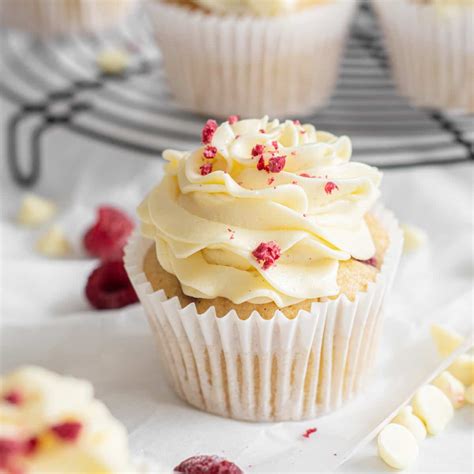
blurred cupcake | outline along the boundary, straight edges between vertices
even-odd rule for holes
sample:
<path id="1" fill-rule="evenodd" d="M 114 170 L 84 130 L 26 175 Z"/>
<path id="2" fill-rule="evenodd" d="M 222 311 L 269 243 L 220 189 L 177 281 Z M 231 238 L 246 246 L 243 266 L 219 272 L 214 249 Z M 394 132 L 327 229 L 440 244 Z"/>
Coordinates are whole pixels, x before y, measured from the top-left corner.
<path id="1" fill-rule="evenodd" d="M 469 112 L 474 112 L 474 0 L 373 0 L 377 12 L 380 19 L 388 48 L 395 80 L 400 92 L 411 99 L 415 105 L 445 109 L 459 109 Z"/>
<path id="2" fill-rule="evenodd" d="M 174 387 L 179 396 L 198 408 L 223 416 L 248 420 L 297 420 L 311 417 L 336 409 L 362 389 L 374 362 L 384 304 L 398 263 L 402 242 L 401 232 L 392 213 L 374 205 L 379 195 L 380 172 L 367 165 L 350 162 L 351 144 L 347 137 L 338 137 L 292 121 L 241 120 L 231 117 L 220 126 L 212 120 L 207 122 L 202 135 L 203 146 L 190 152 L 165 151 L 164 157 L 170 162 L 163 180 L 140 205 L 141 235 L 136 234 L 127 245 L 125 260 L 127 271 L 147 314 Z"/>
<path id="3" fill-rule="evenodd" d="M 21 367 L 0 379 L 0 472 L 8 474 L 21 473 L 25 474 L 34 473 L 65 474 L 132 473 L 129 457 L 127 434 L 125 428 L 113 417 L 105 406 L 93 397 L 93 388 L 89 382 L 68 377 L 63 377 L 39 367 Z"/>
<path id="4" fill-rule="evenodd" d="M 20 29 L 42 36 L 47 36 L 99 30 L 112 26 L 122 20 L 130 11 L 136 0 L 0 0 L 0 22 L 2 26 Z"/>
<path id="5" fill-rule="evenodd" d="M 355 0 L 237 0 L 222 1 L 214 0 L 176 1 L 154 0 L 150 4 L 151 12 L 156 28 L 156 36 L 163 55 L 165 68 L 172 91 L 179 102 L 192 111 L 219 116 L 237 113 L 243 116 L 262 116 L 265 112 L 273 115 L 307 113 L 327 103 L 335 86 L 341 54 L 355 4 Z"/>

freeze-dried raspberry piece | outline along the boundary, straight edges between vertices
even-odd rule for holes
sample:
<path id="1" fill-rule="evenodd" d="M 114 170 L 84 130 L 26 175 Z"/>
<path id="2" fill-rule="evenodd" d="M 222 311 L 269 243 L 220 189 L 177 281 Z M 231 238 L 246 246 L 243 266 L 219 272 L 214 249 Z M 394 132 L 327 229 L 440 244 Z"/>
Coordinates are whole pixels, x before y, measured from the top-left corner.
<path id="1" fill-rule="evenodd" d="M 274 241 L 260 243 L 258 247 L 253 250 L 252 254 L 255 258 L 262 266 L 263 269 L 266 270 L 272 266 L 275 262 L 275 261 L 279 259 L 281 255 L 281 250 L 278 244 Z"/>
<path id="2" fill-rule="evenodd" d="M 216 121 L 211 119 L 208 119 L 202 131 L 202 143 L 206 145 L 210 143 L 214 134 L 218 127 L 218 125 Z"/>
<path id="3" fill-rule="evenodd" d="M 98 257 L 102 260 L 115 260 L 123 258 L 123 248 L 134 227 L 133 221 L 122 211 L 116 208 L 108 206 L 103 206 L 98 209 L 97 220 L 95 224 L 88 229 L 83 239 L 84 246 L 90 255 Z"/>
<path id="4" fill-rule="evenodd" d="M 362 260 L 356 259 L 358 261 L 365 264 L 370 265 L 374 267 L 377 267 L 377 262 L 378 264 L 376 257 L 372 257 L 366 260 Z"/>
<path id="5" fill-rule="evenodd" d="M 217 148 L 213 146 L 209 145 L 207 145 L 204 150 L 203 154 L 204 158 L 209 159 L 211 159 L 215 157 L 217 153 Z"/>
<path id="6" fill-rule="evenodd" d="M 282 171 L 284 169 L 286 162 L 286 157 L 284 156 L 277 156 L 269 159 L 269 162 L 267 167 L 267 171 L 274 173 L 278 173 Z"/>
<path id="7" fill-rule="evenodd" d="M 227 120 L 230 125 L 232 125 L 238 121 L 239 121 L 240 118 L 239 115 L 230 115 Z"/>
<path id="8" fill-rule="evenodd" d="M 328 194 L 332 194 L 333 191 L 339 189 L 337 185 L 334 182 L 330 181 L 328 182 L 327 182 L 324 188 L 325 193 Z"/>
<path id="9" fill-rule="evenodd" d="M 199 455 L 188 458 L 179 464 L 179 465 L 174 468 L 174 472 L 185 474 L 244 474 L 240 468 L 233 463 L 215 455 Z"/>
<path id="10" fill-rule="evenodd" d="M 82 423 L 75 421 L 65 422 L 60 424 L 52 425 L 51 430 L 57 437 L 66 442 L 72 442 L 76 441 L 79 437 L 80 433 L 82 429 Z"/>
<path id="11" fill-rule="evenodd" d="M 252 149 L 251 153 L 253 157 L 255 157 L 263 154 L 265 146 L 261 144 L 256 144 Z"/>
<path id="12" fill-rule="evenodd" d="M 17 390 L 11 390 L 11 391 L 4 395 L 3 399 L 7 402 L 13 405 L 20 405 L 23 401 L 23 397 L 21 393 Z"/>
<path id="13" fill-rule="evenodd" d="M 267 168 L 265 164 L 265 162 L 263 156 L 261 156 L 258 161 L 257 164 L 257 170 L 266 170 Z"/>
<path id="14" fill-rule="evenodd" d="M 203 176 L 205 176 L 212 172 L 212 164 L 210 163 L 206 163 L 201 166 L 200 167 L 200 174 Z"/>
<path id="15" fill-rule="evenodd" d="M 134 289 L 130 282 L 122 261 L 114 261 L 104 262 L 91 273 L 88 279 L 85 291 L 86 296 L 89 302 L 97 309 L 109 309 L 120 308 L 135 303 L 138 299 Z"/>

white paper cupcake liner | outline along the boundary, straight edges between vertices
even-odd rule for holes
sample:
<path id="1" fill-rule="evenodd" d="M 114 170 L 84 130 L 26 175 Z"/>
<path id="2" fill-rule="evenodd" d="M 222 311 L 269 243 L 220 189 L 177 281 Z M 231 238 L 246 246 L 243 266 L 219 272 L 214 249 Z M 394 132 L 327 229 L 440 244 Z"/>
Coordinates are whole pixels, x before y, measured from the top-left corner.
<path id="1" fill-rule="evenodd" d="M 407 0 L 373 0 L 381 23 L 390 56 L 393 73 L 400 93 L 410 98 L 416 105 L 446 109 L 458 109 L 474 113 L 474 6 L 452 5 L 442 9 L 432 4 L 421 4 Z"/>
<path id="2" fill-rule="evenodd" d="M 137 3 L 137 0 L 0 0 L 0 22 L 1 26 L 20 29 L 44 37 L 88 31 L 99 31 L 122 21 L 125 17 Z"/>
<path id="3" fill-rule="evenodd" d="M 154 292 L 143 271 L 142 262 L 152 242 L 135 233 L 125 249 L 125 265 L 129 276 L 144 307 L 173 387 L 180 397 L 195 407 L 221 416 L 254 421 L 301 420 L 335 410 L 361 390 L 375 362 L 383 310 L 401 254 L 403 238 L 397 222 L 392 213 L 378 207 L 374 212 L 390 236 L 390 245 L 386 252 L 383 265 L 375 283 L 370 283 L 366 292 L 360 292 L 352 303 L 344 295 L 336 299 L 312 304 L 310 312 L 300 310 L 296 318 L 289 320 L 278 310 L 270 320 L 263 319 L 256 310 L 247 320 L 240 320 L 234 309 L 223 317 L 217 317 L 214 307 L 199 315 L 194 304 L 182 308 L 177 297 L 167 298 L 163 290 Z"/>
<path id="4" fill-rule="evenodd" d="M 309 8 L 283 17 L 222 16 L 155 0 L 148 5 L 155 25 L 157 39 L 163 55 L 165 68 L 172 91 L 179 102 L 188 109 L 217 117 L 224 117 L 235 113 L 244 117 L 269 115 L 276 116 L 307 113 L 326 104 L 334 88 L 338 73 L 339 62 L 345 39 L 355 5 L 355 0 L 336 0 Z"/>

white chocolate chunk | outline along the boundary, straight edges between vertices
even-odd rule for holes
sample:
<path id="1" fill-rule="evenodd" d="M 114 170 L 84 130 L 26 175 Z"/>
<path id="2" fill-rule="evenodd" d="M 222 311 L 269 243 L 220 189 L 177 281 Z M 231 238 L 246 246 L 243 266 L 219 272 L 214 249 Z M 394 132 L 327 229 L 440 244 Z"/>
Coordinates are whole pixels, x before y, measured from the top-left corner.
<path id="1" fill-rule="evenodd" d="M 39 239 L 36 244 L 36 250 L 40 253 L 46 256 L 53 257 L 62 257 L 67 255 L 71 253 L 71 246 L 64 233 L 62 229 L 58 225 L 54 225 L 43 235 Z"/>
<path id="2" fill-rule="evenodd" d="M 398 414 L 394 418 L 391 423 L 399 424 L 405 427 L 414 435 L 415 439 L 419 442 L 423 441 L 426 437 L 427 432 L 424 424 L 418 417 L 413 414 L 413 409 L 409 404 L 408 406 L 402 407 Z"/>
<path id="3" fill-rule="evenodd" d="M 470 354 L 461 354 L 448 369 L 451 374 L 458 379 L 466 386 L 468 386 L 474 383 L 474 355 Z"/>
<path id="4" fill-rule="evenodd" d="M 438 388 L 432 385 L 425 385 L 418 389 L 412 401 L 413 413 L 423 421 L 427 428 L 428 433 L 435 435 L 441 432 L 446 426 L 453 416 L 454 412 L 453 406 L 447 396 Z"/>
<path id="5" fill-rule="evenodd" d="M 410 466 L 416 459 L 418 455 L 418 447 L 417 442 L 414 436 L 406 427 L 399 424 L 390 423 L 384 427 L 378 436 L 377 442 L 379 455 L 384 462 L 393 468 L 401 470 Z"/>
<path id="6" fill-rule="evenodd" d="M 23 199 L 17 218 L 18 223 L 27 226 L 35 226 L 43 224 L 52 218 L 56 212 L 56 205 L 51 201 L 33 194 L 27 194 Z"/>
<path id="7" fill-rule="evenodd" d="M 404 248 L 403 246 L 404 253 L 412 252 L 417 250 L 426 244 L 428 237 L 425 231 L 418 227 L 411 225 L 406 224 L 402 224 L 401 226 L 404 236 Z"/>
<path id="8" fill-rule="evenodd" d="M 454 408 L 461 408 L 464 404 L 465 392 L 465 388 L 463 384 L 449 372 L 444 371 L 431 383 L 440 389 L 450 400 Z"/>
<path id="9" fill-rule="evenodd" d="M 474 404 L 474 384 L 471 384 L 470 386 L 466 388 L 465 393 L 465 401 L 466 401 L 471 404 Z"/>
<path id="10" fill-rule="evenodd" d="M 97 60 L 97 65 L 104 73 L 114 75 L 123 73 L 129 64 L 129 59 L 128 55 L 125 51 L 118 49 L 108 49 L 103 51 L 98 55 Z"/>
<path id="11" fill-rule="evenodd" d="M 439 353 L 442 357 L 446 357 L 456 350 L 462 343 L 463 339 L 461 335 L 454 331 L 437 324 L 433 324 L 431 327 L 431 335 Z"/>

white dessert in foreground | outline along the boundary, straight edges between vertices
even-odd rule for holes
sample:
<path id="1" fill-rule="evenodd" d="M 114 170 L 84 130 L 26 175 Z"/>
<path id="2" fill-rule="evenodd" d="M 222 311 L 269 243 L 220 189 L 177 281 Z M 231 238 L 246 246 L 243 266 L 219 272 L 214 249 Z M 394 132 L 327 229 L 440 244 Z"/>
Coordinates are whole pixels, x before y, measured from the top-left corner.
<path id="1" fill-rule="evenodd" d="M 129 462 L 126 430 L 110 413 L 100 401 L 94 399 L 92 385 L 86 381 L 61 376 L 38 367 L 23 367 L 0 379 L 0 472 L 8 474 L 71 473 L 96 474 L 133 472 Z"/>
<path id="2" fill-rule="evenodd" d="M 396 469 L 404 469 L 411 465 L 416 459 L 418 455 L 418 447 L 417 442 L 414 436 L 406 427 L 399 424 L 390 423 L 380 432 L 377 440 L 380 457 L 390 466 Z"/>
<path id="3" fill-rule="evenodd" d="M 424 424 L 418 417 L 413 414 L 413 408 L 409 405 L 402 408 L 392 422 L 403 426 L 407 428 L 414 436 L 418 442 L 423 441 L 426 437 L 427 432 Z"/>

